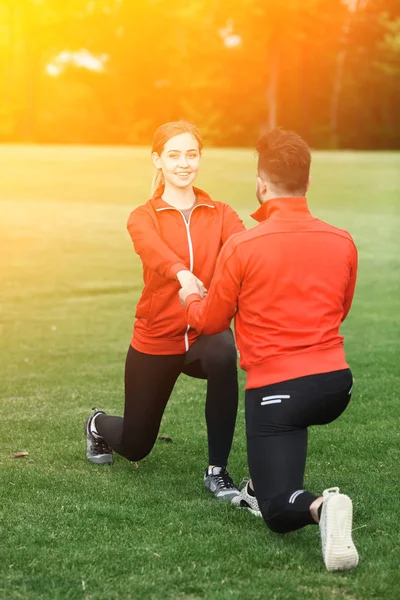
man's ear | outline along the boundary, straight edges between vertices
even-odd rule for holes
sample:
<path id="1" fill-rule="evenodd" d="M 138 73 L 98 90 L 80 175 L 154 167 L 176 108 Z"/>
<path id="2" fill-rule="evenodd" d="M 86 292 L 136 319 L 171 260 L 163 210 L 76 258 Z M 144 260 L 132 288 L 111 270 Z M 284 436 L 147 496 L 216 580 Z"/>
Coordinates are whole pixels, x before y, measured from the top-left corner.
<path id="1" fill-rule="evenodd" d="M 155 167 L 155 168 L 160 169 L 161 169 L 161 159 L 158 154 L 159 153 L 153 152 L 152 155 L 152 160 Z"/>
<path id="2" fill-rule="evenodd" d="M 307 183 L 305 192 L 307 193 L 311 184 L 311 174 L 308 179 L 308 182 Z"/>
<path id="3" fill-rule="evenodd" d="M 263 196 L 267 193 L 267 185 L 264 179 L 262 179 L 258 174 L 257 177 L 257 189 L 260 195 Z"/>

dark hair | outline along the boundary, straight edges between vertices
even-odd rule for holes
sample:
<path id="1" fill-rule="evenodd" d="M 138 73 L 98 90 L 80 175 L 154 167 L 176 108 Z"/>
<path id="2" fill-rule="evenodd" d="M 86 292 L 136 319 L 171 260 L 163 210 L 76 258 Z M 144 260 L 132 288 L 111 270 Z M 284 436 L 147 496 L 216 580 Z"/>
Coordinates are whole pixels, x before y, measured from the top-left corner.
<path id="1" fill-rule="evenodd" d="M 309 178 L 311 159 L 311 152 L 309 146 L 299 135 L 294 132 L 277 128 L 262 136 L 259 140 L 256 147 L 258 154 L 258 172 L 266 176 L 271 185 L 282 191 L 292 194 L 305 194 Z"/>
<path id="2" fill-rule="evenodd" d="M 203 142 L 199 132 L 196 126 L 186 121 L 181 120 L 166 123 L 158 127 L 153 136 L 152 153 L 155 152 L 160 155 L 162 152 L 166 143 L 170 139 L 175 136 L 185 133 L 190 133 L 196 140 L 198 143 L 200 153 L 203 147 Z M 161 170 L 157 170 L 154 176 L 152 184 L 152 193 L 154 193 L 158 187 L 164 184 L 164 178 Z"/>

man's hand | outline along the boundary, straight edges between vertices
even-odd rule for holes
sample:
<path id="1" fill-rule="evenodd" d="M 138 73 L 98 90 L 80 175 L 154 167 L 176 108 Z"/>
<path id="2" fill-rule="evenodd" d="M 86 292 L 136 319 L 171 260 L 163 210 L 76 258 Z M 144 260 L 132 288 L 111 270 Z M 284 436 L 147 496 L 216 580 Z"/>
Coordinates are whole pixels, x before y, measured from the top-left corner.
<path id="1" fill-rule="evenodd" d="M 182 306 L 185 306 L 185 301 L 188 296 L 192 294 L 199 294 L 202 299 L 206 295 L 207 291 L 202 281 L 197 278 L 193 273 L 188 270 L 186 271 L 179 271 L 177 274 L 177 278 L 182 287 L 182 288 L 179 292 L 179 296 Z"/>
<path id="2" fill-rule="evenodd" d="M 183 288 L 179 291 L 179 298 L 182 306 L 185 307 L 185 302 L 187 297 L 192 294 L 199 294 L 199 290 L 196 284 L 195 286 L 190 285 L 190 286 Z"/>

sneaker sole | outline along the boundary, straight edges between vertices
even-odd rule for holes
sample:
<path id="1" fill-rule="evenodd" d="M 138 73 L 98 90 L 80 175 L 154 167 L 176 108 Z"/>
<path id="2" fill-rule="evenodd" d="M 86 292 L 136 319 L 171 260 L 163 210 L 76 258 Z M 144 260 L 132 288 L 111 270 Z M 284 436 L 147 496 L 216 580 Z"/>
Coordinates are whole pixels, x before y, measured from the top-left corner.
<path id="1" fill-rule="evenodd" d="M 262 516 L 261 512 L 256 510 L 249 507 L 242 507 L 238 506 L 240 507 L 236 507 L 240 509 L 246 510 L 252 514 L 254 516 L 258 517 L 262 517 Z"/>
<path id="2" fill-rule="evenodd" d="M 325 547 L 323 550 L 323 558 L 327 571 L 342 570 L 348 570 L 356 567 L 359 561 L 359 557 L 351 536 L 352 528 L 352 502 L 350 498 L 342 493 L 328 498 L 324 510 L 324 517 L 321 524 L 324 529 Z"/>
<path id="3" fill-rule="evenodd" d="M 247 510 L 249 512 L 253 515 L 257 517 L 262 517 L 262 515 L 261 511 L 257 510 L 254 509 L 247 505 L 241 504 L 237 504 L 233 502 L 232 503 L 232 504 L 235 508 L 243 510 Z M 245 501 L 241 500 L 240 502 L 242 503 L 244 502 L 245 504 Z"/>
<path id="4" fill-rule="evenodd" d="M 215 498 L 222 501 L 231 502 L 233 498 L 235 498 L 238 494 L 239 493 L 231 494 L 231 492 L 225 494 L 221 493 L 218 495 L 212 490 L 208 487 L 204 486 L 204 489 L 208 492 L 212 494 Z"/>
<path id="5" fill-rule="evenodd" d="M 103 454 L 105 455 L 88 456 L 86 457 L 88 461 L 93 463 L 96 464 L 112 464 L 113 460 L 113 459 L 112 455 L 108 454 Z"/>

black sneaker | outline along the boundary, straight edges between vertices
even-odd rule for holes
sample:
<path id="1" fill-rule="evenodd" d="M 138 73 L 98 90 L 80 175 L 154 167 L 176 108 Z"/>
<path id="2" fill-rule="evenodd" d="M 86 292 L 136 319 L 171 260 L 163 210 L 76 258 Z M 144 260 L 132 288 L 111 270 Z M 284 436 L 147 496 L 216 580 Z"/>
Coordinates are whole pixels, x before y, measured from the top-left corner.
<path id="1" fill-rule="evenodd" d="M 221 500 L 230 501 L 239 494 L 239 491 L 234 484 L 230 475 L 225 467 L 213 467 L 210 474 L 207 468 L 204 475 L 204 488 L 214 494 L 216 498 Z"/>
<path id="2" fill-rule="evenodd" d="M 86 457 L 88 461 L 98 464 L 111 464 L 113 461 L 112 450 L 101 437 L 96 437 L 91 433 L 90 428 L 92 420 L 97 414 L 106 414 L 102 411 L 94 407 L 93 411 L 86 420 L 85 425 L 85 431 L 87 446 Z"/>

